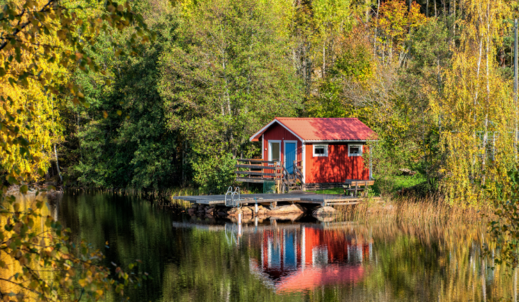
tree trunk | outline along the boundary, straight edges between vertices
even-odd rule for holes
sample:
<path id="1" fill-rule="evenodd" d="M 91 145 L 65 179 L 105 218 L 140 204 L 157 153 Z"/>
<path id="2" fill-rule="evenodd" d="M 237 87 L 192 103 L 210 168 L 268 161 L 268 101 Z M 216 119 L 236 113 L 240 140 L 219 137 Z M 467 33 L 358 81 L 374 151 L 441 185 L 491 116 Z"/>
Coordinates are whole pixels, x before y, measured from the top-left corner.
<path id="1" fill-rule="evenodd" d="M 323 58 L 322 75 L 323 80 L 325 77 L 326 59 L 326 55 L 325 44 L 325 40 L 323 43 Z"/>
<path id="2" fill-rule="evenodd" d="M 56 144 L 54 144 L 54 149 L 56 162 L 56 166 L 57 170 L 60 180 L 61 183 L 63 183 L 63 180 L 60 172 L 58 156 L 57 151 Z"/>

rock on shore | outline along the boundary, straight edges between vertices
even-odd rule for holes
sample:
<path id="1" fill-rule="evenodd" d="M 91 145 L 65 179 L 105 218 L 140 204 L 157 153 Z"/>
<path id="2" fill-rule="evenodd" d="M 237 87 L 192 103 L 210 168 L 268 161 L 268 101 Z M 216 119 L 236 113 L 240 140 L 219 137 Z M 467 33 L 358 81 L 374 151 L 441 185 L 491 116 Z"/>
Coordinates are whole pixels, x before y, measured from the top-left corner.
<path id="1" fill-rule="evenodd" d="M 276 216 L 292 214 L 300 214 L 304 213 L 304 210 L 300 205 L 296 204 L 290 204 L 292 205 L 281 206 L 275 207 L 270 209 L 267 213 L 267 215 L 272 216 Z"/>
<path id="2" fill-rule="evenodd" d="M 333 207 L 327 206 L 323 207 L 320 207 L 315 210 L 314 209 L 313 215 L 318 216 L 322 216 L 333 215 L 337 213 L 337 209 L 336 211 Z"/>
<path id="3" fill-rule="evenodd" d="M 234 208 L 226 208 L 210 206 L 200 205 L 193 205 L 188 211 L 189 215 L 209 215 L 213 216 L 217 215 L 221 217 L 230 217 L 228 218 L 236 217 L 240 214 L 242 215 L 242 219 L 258 216 L 259 217 L 269 216 L 274 217 L 295 216 L 297 217 L 305 212 L 304 208 L 297 204 L 292 204 L 290 205 L 280 206 L 269 208 L 263 207 L 265 206 L 258 205 L 258 211 L 259 212 L 255 213 L 255 206 L 245 206 Z"/>

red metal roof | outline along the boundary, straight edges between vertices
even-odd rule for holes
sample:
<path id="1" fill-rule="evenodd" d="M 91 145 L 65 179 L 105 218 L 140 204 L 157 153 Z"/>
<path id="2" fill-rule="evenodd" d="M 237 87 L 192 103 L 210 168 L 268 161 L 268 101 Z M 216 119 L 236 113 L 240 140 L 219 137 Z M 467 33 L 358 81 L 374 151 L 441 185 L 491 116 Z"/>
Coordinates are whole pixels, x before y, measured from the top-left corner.
<path id="1" fill-rule="evenodd" d="M 371 139 L 376 139 L 376 133 L 363 123 L 356 118 L 293 118 L 277 117 L 265 127 L 264 127 L 250 138 L 251 141 L 258 141 L 261 136 L 270 126 L 276 122 L 280 124 L 304 141 L 312 142 L 327 141 L 363 141 Z"/>

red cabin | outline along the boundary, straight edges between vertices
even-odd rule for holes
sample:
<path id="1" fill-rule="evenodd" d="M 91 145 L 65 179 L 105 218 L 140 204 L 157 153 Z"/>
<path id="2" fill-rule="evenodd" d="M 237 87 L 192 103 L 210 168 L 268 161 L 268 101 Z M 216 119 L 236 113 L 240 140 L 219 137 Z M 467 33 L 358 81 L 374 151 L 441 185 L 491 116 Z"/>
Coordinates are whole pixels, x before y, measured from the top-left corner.
<path id="1" fill-rule="evenodd" d="M 370 165 L 364 162 L 363 154 L 368 152 L 366 145 L 367 141 L 375 139 L 376 133 L 356 118 L 287 118 L 277 117 L 252 136 L 249 141 L 262 141 L 262 160 L 279 163 L 284 166 L 288 173 L 293 173 L 294 169 L 301 168 L 303 189 L 310 187 L 335 187 L 343 184 L 346 179 L 365 180 L 371 179 L 371 172 Z M 294 162 L 302 164 L 294 166 Z"/>

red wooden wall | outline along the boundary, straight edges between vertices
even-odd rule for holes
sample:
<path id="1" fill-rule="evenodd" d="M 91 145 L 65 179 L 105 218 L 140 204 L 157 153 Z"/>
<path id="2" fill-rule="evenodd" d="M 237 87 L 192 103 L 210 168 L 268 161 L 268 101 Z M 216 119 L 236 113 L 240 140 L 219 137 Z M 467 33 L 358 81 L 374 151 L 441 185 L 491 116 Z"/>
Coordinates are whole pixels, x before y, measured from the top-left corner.
<path id="1" fill-rule="evenodd" d="M 348 156 L 348 144 L 328 144 L 328 157 L 313 157 L 313 144 L 305 144 L 306 169 L 305 174 L 305 183 L 338 183 L 343 182 L 347 179 L 352 179 L 369 180 L 369 170 L 364 167 L 364 159 L 360 156 Z M 363 151 L 367 152 L 367 146 L 363 146 Z"/>
<path id="2" fill-rule="evenodd" d="M 348 145 L 344 143 L 342 144 L 328 144 L 328 157 L 313 157 L 313 144 L 305 144 L 305 163 L 302 164 L 305 166 L 305 183 L 337 183 L 344 182 L 345 179 L 354 179 L 369 180 L 369 170 L 364 165 L 364 159 L 360 156 L 348 157 Z M 276 140 L 281 141 L 281 161 L 284 161 L 284 140 L 297 141 L 297 159 L 302 161 L 302 143 L 298 138 L 283 127 L 278 124 L 274 124 L 264 133 L 263 156 L 264 160 L 268 160 L 269 146 L 269 140 Z M 367 152 L 367 146 L 363 145 L 364 152 Z M 268 173 L 273 171 L 264 171 Z"/>
<path id="3" fill-rule="evenodd" d="M 268 140 L 277 140 L 281 141 L 281 161 L 284 162 L 284 141 L 286 140 L 297 141 L 297 159 L 302 161 L 302 142 L 295 136 L 283 127 L 276 123 L 275 122 L 264 134 L 264 146 L 263 155 L 264 160 L 268 160 L 269 150 L 268 152 L 269 145 Z"/>

